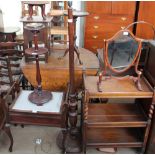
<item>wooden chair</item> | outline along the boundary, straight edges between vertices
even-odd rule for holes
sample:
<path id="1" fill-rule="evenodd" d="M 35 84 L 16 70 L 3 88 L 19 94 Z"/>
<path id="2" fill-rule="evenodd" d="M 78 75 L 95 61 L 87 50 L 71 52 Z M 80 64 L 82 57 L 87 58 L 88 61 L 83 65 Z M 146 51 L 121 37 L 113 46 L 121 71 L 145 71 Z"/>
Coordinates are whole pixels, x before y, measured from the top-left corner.
<path id="1" fill-rule="evenodd" d="M 14 42 L 1 42 L 0 45 L 0 89 L 1 87 L 0 92 L 2 98 L 6 93 L 7 93 L 8 89 L 12 86 L 13 82 L 19 79 L 22 80 L 22 73 L 20 67 L 20 63 L 22 56 L 23 52 L 17 49 L 18 48 L 17 46 L 18 44 Z"/>
<path id="2" fill-rule="evenodd" d="M 6 123 L 7 121 L 7 105 L 5 105 L 5 100 L 1 98 L 0 99 L 0 134 L 1 132 L 1 131 L 5 131 L 5 132 L 8 136 L 10 140 L 11 143 L 10 144 L 9 151 L 12 152 L 13 140 L 13 138 L 10 130 L 10 126 Z"/>
<path id="3" fill-rule="evenodd" d="M 60 6 L 59 7 L 59 2 L 52 2 L 51 5 L 51 9 L 49 13 L 48 12 L 48 16 L 52 16 L 53 17 L 51 31 L 50 29 L 51 36 L 51 40 L 52 46 L 55 50 L 54 43 L 54 42 L 56 43 L 60 43 L 61 45 L 64 44 L 64 45 L 67 44 L 68 41 L 67 40 L 68 33 L 67 18 L 68 17 L 64 16 L 64 12 L 67 7 L 67 3 L 65 1 L 63 5 L 64 5 L 63 8 Z M 65 48 L 55 48 L 59 50 L 64 49 Z"/>

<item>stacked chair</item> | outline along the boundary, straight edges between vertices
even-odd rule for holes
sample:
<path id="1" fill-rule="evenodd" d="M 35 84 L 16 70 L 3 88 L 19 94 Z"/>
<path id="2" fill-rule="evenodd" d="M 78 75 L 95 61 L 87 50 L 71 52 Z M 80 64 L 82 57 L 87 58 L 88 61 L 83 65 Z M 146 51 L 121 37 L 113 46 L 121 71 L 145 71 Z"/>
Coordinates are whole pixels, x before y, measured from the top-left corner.
<path id="1" fill-rule="evenodd" d="M 7 92 L 13 84 L 13 82 L 18 80 L 21 81 L 22 81 L 22 73 L 20 67 L 20 65 L 21 59 L 23 55 L 23 51 L 19 50 L 19 44 L 15 42 L 1 42 L 0 45 L 0 94 L 2 98 Z"/>

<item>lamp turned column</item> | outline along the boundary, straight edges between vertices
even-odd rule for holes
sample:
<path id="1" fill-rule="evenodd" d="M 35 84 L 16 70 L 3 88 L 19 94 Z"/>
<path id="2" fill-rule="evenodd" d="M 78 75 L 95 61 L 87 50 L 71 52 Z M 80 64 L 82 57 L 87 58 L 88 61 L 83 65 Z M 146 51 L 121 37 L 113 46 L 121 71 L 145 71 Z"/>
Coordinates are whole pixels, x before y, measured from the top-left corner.
<path id="1" fill-rule="evenodd" d="M 75 78 L 74 59 L 74 49 L 75 35 L 73 19 L 73 11 L 71 7 L 71 3 L 68 2 L 69 7 L 68 10 L 68 19 L 69 37 L 69 50 L 68 48 L 69 54 L 69 95 L 68 102 L 69 108 L 68 113 L 68 117 L 70 125 L 68 129 L 68 130 L 65 131 L 64 128 L 59 134 L 57 138 L 57 145 L 62 149 L 63 153 L 80 153 L 81 151 L 81 141 L 80 137 L 81 137 L 79 128 L 77 126 L 77 116 L 78 118 L 77 111 L 77 107 L 78 109 L 77 103 L 78 105 L 77 94 L 75 88 Z"/>

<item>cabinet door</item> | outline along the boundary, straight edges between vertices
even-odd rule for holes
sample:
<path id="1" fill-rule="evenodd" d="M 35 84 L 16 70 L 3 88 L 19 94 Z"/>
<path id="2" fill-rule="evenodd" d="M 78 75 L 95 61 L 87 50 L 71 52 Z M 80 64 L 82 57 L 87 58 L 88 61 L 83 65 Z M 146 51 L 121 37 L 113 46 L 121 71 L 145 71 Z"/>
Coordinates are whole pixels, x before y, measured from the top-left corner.
<path id="1" fill-rule="evenodd" d="M 154 14 L 155 8 L 155 2 L 149 1 L 141 1 L 140 4 L 138 17 L 138 21 L 145 21 L 150 23 L 154 25 L 155 27 L 155 12 Z M 136 35 L 138 37 L 145 39 L 152 39 L 154 34 L 152 29 L 149 25 L 143 24 L 137 24 Z"/>
<path id="2" fill-rule="evenodd" d="M 124 15 L 130 15 L 134 16 L 135 15 L 136 3 L 135 1 L 132 2 L 128 1 L 122 2 L 112 1 L 112 14 L 121 15 L 119 14 Z"/>
<path id="3" fill-rule="evenodd" d="M 111 2 L 109 1 L 103 1 L 105 2 L 99 1 L 89 1 L 85 2 L 86 6 L 86 10 L 91 14 L 93 13 L 100 14 L 110 14 L 111 12 Z"/>

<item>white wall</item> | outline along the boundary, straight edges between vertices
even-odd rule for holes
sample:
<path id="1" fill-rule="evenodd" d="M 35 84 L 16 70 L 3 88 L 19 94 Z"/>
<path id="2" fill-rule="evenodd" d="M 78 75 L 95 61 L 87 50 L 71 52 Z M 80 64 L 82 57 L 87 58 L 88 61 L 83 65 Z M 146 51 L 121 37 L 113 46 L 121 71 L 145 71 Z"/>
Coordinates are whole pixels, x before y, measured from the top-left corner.
<path id="1" fill-rule="evenodd" d="M 80 37 L 81 39 L 80 33 L 81 35 L 80 30 L 80 26 L 81 22 L 80 18 L 77 18 L 76 29 L 77 40 L 76 41 L 76 45 L 80 46 Z M 73 3 L 72 8 L 77 10 L 81 10 L 81 2 L 77 0 L 73 0 Z"/>
<path id="2" fill-rule="evenodd" d="M 21 28 L 22 31 L 22 23 L 20 23 L 19 18 L 20 20 L 21 12 L 21 4 L 20 0 L 7 0 L 3 1 L 1 0 L 0 3 L 0 9 L 2 10 L 3 18 L 4 27 L 8 27 L 10 26 L 14 27 L 14 26 L 16 27 L 17 26 Z"/>
<path id="3" fill-rule="evenodd" d="M 0 0 L 0 9 L 2 10 L 3 18 L 4 27 L 20 27 L 20 32 L 17 33 L 22 33 L 23 31 L 23 26 L 21 22 L 20 23 L 20 18 L 22 13 L 21 12 L 22 8 L 21 10 L 21 1 L 23 0 Z M 46 9 L 46 12 L 50 10 L 49 9 L 50 4 L 49 4 Z"/>
<path id="4" fill-rule="evenodd" d="M 20 32 L 17 33 L 22 33 L 23 31 L 23 27 L 21 21 L 20 23 L 21 11 L 21 0 L 0 0 L 0 9 L 2 10 L 3 18 L 4 27 L 10 27 L 8 26 L 15 27 L 20 27 Z M 80 29 L 80 19 L 78 19 L 77 22 L 77 27 L 76 31 L 77 37 L 77 42 L 76 42 L 79 47 Z M 80 10 L 81 8 L 81 2 L 77 0 L 78 1 L 73 1 L 73 9 Z M 50 4 L 46 6 L 46 12 L 50 11 L 49 10 L 49 8 Z"/>

